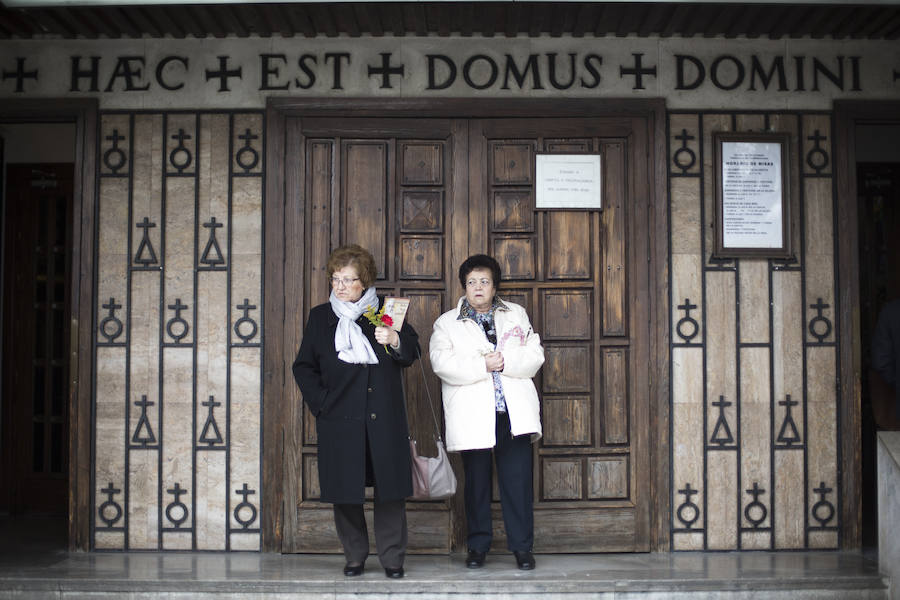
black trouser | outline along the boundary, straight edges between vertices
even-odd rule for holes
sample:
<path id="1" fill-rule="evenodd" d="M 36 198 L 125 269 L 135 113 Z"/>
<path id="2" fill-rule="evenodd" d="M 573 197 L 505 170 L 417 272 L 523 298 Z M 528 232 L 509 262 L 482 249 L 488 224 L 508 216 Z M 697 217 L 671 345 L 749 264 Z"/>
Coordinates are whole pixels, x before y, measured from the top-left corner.
<path id="1" fill-rule="evenodd" d="M 374 525 L 376 546 L 380 562 L 384 568 L 397 568 L 403 566 L 407 545 L 407 525 L 405 500 L 379 502 L 377 499 L 374 503 Z M 334 504 L 335 523 L 338 536 L 342 544 L 347 563 L 360 564 L 367 559 L 369 548 L 368 532 L 362 504 Z"/>
<path id="2" fill-rule="evenodd" d="M 533 517 L 532 452 L 530 435 L 511 436 L 508 413 L 496 413 L 496 445 L 493 449 L 469 450 L 461 452 L 465 471 L 465 506 L 468 531 L 468 549 L 483 552 L 489 551 L 492 539 L 491 498 L 492 482 L 492 455 L 496 462 L 502 512 L 507 536 L 507 548 L 512 551 L 531 551 L 533 546 Z"/>

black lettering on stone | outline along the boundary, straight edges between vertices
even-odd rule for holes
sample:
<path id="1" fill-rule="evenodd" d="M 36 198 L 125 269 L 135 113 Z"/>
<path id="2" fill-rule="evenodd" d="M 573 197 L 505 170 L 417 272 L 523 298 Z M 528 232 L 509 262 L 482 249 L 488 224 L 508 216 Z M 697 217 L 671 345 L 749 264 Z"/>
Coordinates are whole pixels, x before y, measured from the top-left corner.
<path id="1" fill-rule="evenodd" d="M 345 59 L 349 67 L 350 61 L 350 54 L 345 52 L 339 53 L 325 53 L 325 60 L 326 64 L 330 60 L 334 60 L 333 71 L 332 89 L 338 90 L 339 89 L 343 89 L 341 78 L 342 73 L 341 70 L 341 61 Z"/>
<path id="2" fill-rule="evenodd" d="M 676 90 L 693 90 L 698 88 L 704 82 L 706 75 L 705 67 L 699 59 L 693 56 L 687 55 L 675 55 L 676 61 Z M 686 78 L 687 72 L 686 65 L 694 67 L 693 78 L 689 83 Z"/>
<path id="3" fill-rule="evenodd" d="M 505 55 L 506 60 L 504 78 L 502 89 L 509 89 L 509 79 L 511 74 L 520 89 L 524 89 L 525 81 L 530 71 L 532 75 L 532 89 L 543 89 L 540 79 L 537 54 L 530 54 L 523 71 L 520 71 L 514 57 L 509 54 Z"/>
<path id="4" fill-rule="evenodd" d="M 756 78 L 759 77 L 764 89 L 768 89 L 769 85 L 777 74 L 778 80 L 778 91 L 788 91 L 786 74 L 784 68 L 784 61 L 782 56 L 777 56 L 773 59 L 769 71 L 765 72 L 758 56 L 752 54 L 751 59 L 751 69 L 749 90 L 756 90 Z"/>
<path id="5" fill-rule="evenodd" d="M 852 56 L 849 57 L 851 65 L 852 81 L 853 81 L 851 91 L 861 91 L 860 76 L 861 78 L 860 69 L 860 56 Z"/>
<path id="6" fill-rule="evenodd" d="M 602 57 L 595 54 L 589 54 L 585 56 L 583 63 L 584 67 L 593 78 L 592 82 L 586 81 L 584 77 L 581 77 L 580 82 L 581 87 L 589 89 L 594 89 L 600 84 L 601 78 L 599 71 L 599 66 L 602 65 Z M 592 63 L 596 62 L 596 66 Z"/>
<path id="7" fill-rule="evenodd" d="M 229 56 L 224 55 L 217 56 L 219 63 L 219 71 L 214 71 L 211 69 L 205 69 L 206 80 L 209 81 L 215 78 L 219 78 L 219 92 L 229 92 L 230 90 L 228 82 L 229 78 L 235 77 L 242 80 L 242 67 L 229 70 L 228 65 Z"/>
<path id="8" fill-rule="evenodd" d="M 805 56 L 800 56 L 794 56 L 796 77 L 796 84 L 795 91 L 805 91 L 804 66 Z"/>
<path id="9" fill-rule="evenodd" d="M 630 68 L 625 68 L 624 66 L 620 66 L 620 77 L 627 75 L 631 75 L 635 77 L 635 82 L 632 89 L 645 89 L 643 82 L 643 77 L 646 75 L 651 75 L 656 77 L 657 71 L 656 66 L 652 67 L 644 68 L 642 64 L 643 53 L 633 53 L 632 55 L 634 59 L 634 66 Z"/>
<path id="10" fill-rule="evenodd" d="M 735 57 L 731 55 L 723 55 L 716 58 L 710 67 L 710 78 L 714 85 L 720 89 L 728 91 L 735 89 L 741 85 L 745 77 L 745 69 L 742 63 Z M 735 70 L 734 80 L 730 83 L 723 83 L 719 70 L 725 62 L 730 63 L 734 66 Z"/>
<path id="11" fill-rule="evenodd" d="M 285 64 L 287 63 L 287 57 L 283 54 L 260 54 L 261 68 L 261 82 L 259 90 L 286 90 L 290 87 L 288 82 L 281 85 L 275 85 L 271 83 L 270 76 L 279 77 L 279 70 L 277 66 L 272 65 L 270 61 L 278 60 Z"/>
<path id="12" fill-rule="evenodd" d="M 25 65 L 26 57 L 16 57 L 16 70 L 12 72 L 3 71 L 2 78 L 4 81 L 11 78 L 16 78 L 16 87 L 15 92 L 20 93 L 24 92 L 24 79 L 38 79 L 38 70 L 25 71 Z"/>
<path id="13" fill-rule="evenodd" d="M 149 82 L 142 86 L 138 85 L 135 80 L 141 81 L 145 61 L 144 57 L 138 56 L 120 56 L 117 60 L 116 66 L 112 74 L 104 91 L 109 92 L 113 91 L 113 87 L 117 79 L 123 79 L 125 86 L 123 91 L 129 92 L 134 91 L 144 91 L 148 90 L 150 86 Z"/>
<path id="14" fill-rule="evenodd" d="M 297 77 L 294 82 L 296 86 L 302 89 L 309 89 L 315 84 L 316 78 L 315 70 L 314 72 L 307 63 L 311 60 L 313 65 L 317 65 L 317 57 L 311 54 L 302 54 L 298 61 L 298 65 L 308 79 L 304 83 Z"/>
<path id="15" fill-rule="evenodd" d="M 449 88 L 455 81 L 457 74 L 457 68 L 455 62 L 446 55 L 434 54 L 425 55 L 427 59 L 428 83 L 427 90 L 443 90 Z M 440 62 L 445 65 L 447 73 L 445 78 L 439 84 L 437 81 L 437 63 Z"/>
<path id="16" fill-rule="evenodd" d="M 94 92 L 98 92 L 99 68 L 100 56 L 94 56 L 90 57 L 90 68 L 85 70 L 81 70 L 81 56 L 70 56 L 71 66 L 70 92 L 80 92 L 79 80 L 89 78 L 91 83 L 90 88 L 84 91 Z"/>
<path id="17" fill-rule="evenodd" d="M 171 91 L 182 89 L 185 85 L 183 81 L 176 84 L 171 84 L 165 80 L 164 75 L 165 70 L 169 63 L 176 62 L 182 63 L 185 71 L 188 71 L 189 60 L 187 57 L 171 56 L 166 56 L 158 64 L 156 70 L 156 81 L 164 89 Z"/>
<path id="18" fill-rule="evenodd" d="M 556 73 L 556 53 L 547 53 L 548 72 L 548 76 L 551 86 L 558 90 L 565 90 L 571 88 L 575 81 L 576 69 L 576 53 L 569 53 L 569 71 L 570 75 L 567 83 L 561 83 L 557 80 Z"/>
<path id="19" fill-rule="evenodd" d="M 819 82 L 819 74 L 830 80 L 839 90 L 844 91 L 844 56 L 837 56 L 838 68 L 838 72 L 834 73 L 823 63 L 817 58 L 813 57 L 813 82 L 812 91 L 820 91 Z"/>
<path id="20" fill-rule="evenodd" d="M 471 57 L 463 64 L 463 77 L 468 86 L 477 90 L 484 90 L 494 85 L 498 77 L 499 69 L 495 61 L 488 56 L 479 54 Z M 472 77 L 472 70 L 477 61 L 485 62 L 490 70 L 490 75 L 484 83 L 476 84 Z"/>

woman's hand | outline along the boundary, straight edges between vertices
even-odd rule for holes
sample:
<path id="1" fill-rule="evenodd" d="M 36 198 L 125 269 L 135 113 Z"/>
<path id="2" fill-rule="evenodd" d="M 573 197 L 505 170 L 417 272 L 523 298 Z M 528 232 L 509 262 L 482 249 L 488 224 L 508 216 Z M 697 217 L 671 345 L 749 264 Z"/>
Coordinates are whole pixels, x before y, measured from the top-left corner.
<path id="1" fill-rule="evenodd" d="M 378 343 L 384 345 L 389 345 L 394 348 L 399 347 L 400 340 L 398 332 L 389 327 L 375 327 L 375 338 Z"/>
<path id="2" fill-rule="evenodd" d="M 503 353 L 496 351 L 484 355 L 486 368 L 486 372 L 499 372 L 503 371 L 504 365 Z"/>

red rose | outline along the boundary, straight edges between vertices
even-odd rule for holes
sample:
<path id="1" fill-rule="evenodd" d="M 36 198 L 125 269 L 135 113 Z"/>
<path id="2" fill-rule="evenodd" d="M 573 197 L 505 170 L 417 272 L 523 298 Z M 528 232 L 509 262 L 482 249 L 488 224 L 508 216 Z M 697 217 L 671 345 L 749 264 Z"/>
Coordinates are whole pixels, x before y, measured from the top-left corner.
<path id="1" fill-rule="evenodd" d="M 393 325 L 393 320 L 389 315 L 385 314 L 381 316 L 381 320 L 384 325 L 389 327 Z"/>

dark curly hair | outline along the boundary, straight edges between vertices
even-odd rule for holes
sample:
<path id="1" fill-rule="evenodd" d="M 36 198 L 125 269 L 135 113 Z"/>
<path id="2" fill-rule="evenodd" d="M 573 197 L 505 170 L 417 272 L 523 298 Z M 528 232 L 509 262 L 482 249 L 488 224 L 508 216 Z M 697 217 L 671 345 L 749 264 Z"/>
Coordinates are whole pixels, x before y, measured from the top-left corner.
<path id="1" fill-rule="evenodd" d="M 462 263 L 459 269 L 459 280 L 462 287 L 466 288 L 466 280 L 472 271 L 478 269 L 486 269 L 491 271 L 494 286 L 498 289 L 501 278 L 501 269 L 499 264 L 493 257 L 483 254 L 477 254 L 469 257 Z"/>
<path id="2" fill-rule="evenodd" d="M 371 287 L 377 278 L 377 268 L 373 257 L 369 251 L 356 244 L 350 244 L 335 249 L 328 258 L 326 270 L 329 283 L 335 271 L 348 266 L 355 268 L 364 289 Z"/>

